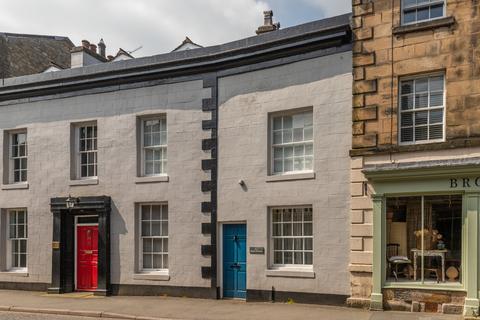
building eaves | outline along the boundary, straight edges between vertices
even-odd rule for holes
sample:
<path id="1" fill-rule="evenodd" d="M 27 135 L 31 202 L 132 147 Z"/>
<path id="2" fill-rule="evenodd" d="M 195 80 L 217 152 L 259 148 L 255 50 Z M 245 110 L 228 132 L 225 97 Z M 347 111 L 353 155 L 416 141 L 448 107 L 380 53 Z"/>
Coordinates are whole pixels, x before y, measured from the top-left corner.
<path id="1" fill-rule="evenodd" d="M 312 50 L 338 46 L 342 44 L 351 44 L 350 14 L 345 14 L 284 29 L 219 45 L 201 48 L 115 62 L 99 64 L 79 68 L 64 70 L 53 73 L 39 74 L 14 78 L 6 79 L 0 85 L 0 101 L 7 100 L 14 96 L 21 96 L 23 92 L 44 90 L 46 88 L 72 87 L 80 82 L 84 84 L 89 82 L 114 81 L 111 79 L 128 79 L 140 75 L 162 74 L 180 70 L 184 74 L 188 72 L 211 72 L 226 67 L 230 67 L 234 64 L 248 64 L 255 58 L 269 59 L 278 58 L 280 52 L 291 55 L 303 50 Z"/>

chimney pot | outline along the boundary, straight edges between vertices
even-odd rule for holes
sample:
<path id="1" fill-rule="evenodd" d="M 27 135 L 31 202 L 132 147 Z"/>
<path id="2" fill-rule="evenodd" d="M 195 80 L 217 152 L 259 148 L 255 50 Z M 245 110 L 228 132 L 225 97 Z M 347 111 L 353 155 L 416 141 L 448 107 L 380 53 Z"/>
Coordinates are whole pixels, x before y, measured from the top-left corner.
<path id="1" fill-rule="evenodd" d="M 273 11 L 271 10 L 267 11 L 264 11 L 264 24 L 265 26 L 269 26 L 273 24 Z"/>
<path id="2" fill-rule="evenodd" d="M 81 42 L 83 47 L 89 49 L 90 47 L 90 42 L 87 40 L 82 40 Z"/>
<path id="3" fill-rule="evenodd" d="M 106 46 L 103 40 L 103 37 L 98 44 L 99 54 L 104 57 L 106 56 Z"/>
<path id="4" fill-rule="evenodd" d="M 97 46 L 94 44 L 90 44 L 90 50 L 95 53 L 97 53 Z"/>
<path id="5" fill-rule="evenodd" d="M 273 23 L 273 10 L 263 11 L 264 17 L 264 25 L 260 26 L 256 31 L 257 36 L 258 35 L 269 32 L 277 30 L 280 28 L 280 23 Z"/>

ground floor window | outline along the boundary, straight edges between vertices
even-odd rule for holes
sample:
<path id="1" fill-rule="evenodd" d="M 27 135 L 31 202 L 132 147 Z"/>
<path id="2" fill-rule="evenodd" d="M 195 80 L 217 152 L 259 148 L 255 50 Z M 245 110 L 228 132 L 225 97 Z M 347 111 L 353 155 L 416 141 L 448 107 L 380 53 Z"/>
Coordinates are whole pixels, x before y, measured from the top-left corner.
<path id="1" fill-rule="evenodd" d="M 159 271 L 168 270 L 168 208 L 167 204 L 142 204 L 140 207 L 140 236 L 140 247 L 141 251 L 140 258 L 140 270 L 149 272 L 150 271 Z"/>
<path id="2" fill-rule="evenodd" d="M 453 284 L 461 282 L 462 248 L 462 195 L 436 195 L 435 196 L 389 197 L 386 201 L 386 237 L 387 281 L 409 282 L 433 284 Z"/>
<path id="3" fill-rule="evenodd" d="M 272 208 L 271 213 L 271 221 L 272 231 L 271 235 L 273 262 L 273 267 L 304 266 L 311 266 L 313 263 L 313 220 L 311 207 L 292 207 L 290 208 Z"/>
<path id="4" fill-rule="evenodd" d="M 28 236 L 27 231 L 27 214 L 26 210 L 22 209 L 16 209 L 14 210 L 9 210 L 8 215 L 9 237 L 8 236 L 9 266 L 9 270 L 21 270 L 27 268 L 27 240 Z"/>

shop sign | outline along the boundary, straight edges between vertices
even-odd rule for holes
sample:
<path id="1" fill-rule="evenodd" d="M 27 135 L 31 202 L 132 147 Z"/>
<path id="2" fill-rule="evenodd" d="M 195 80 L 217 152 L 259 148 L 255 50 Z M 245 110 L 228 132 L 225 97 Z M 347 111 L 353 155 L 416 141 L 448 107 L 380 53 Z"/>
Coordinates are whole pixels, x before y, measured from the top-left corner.
<path id="1" fill-rule="evenodd" d="M 476 188 L 476 187 L 480 188 L 480 177 L 470 178 L 466 177 L 468 178 L 450 178 L 450 187 L 451 189 L 464 188 Z"/>

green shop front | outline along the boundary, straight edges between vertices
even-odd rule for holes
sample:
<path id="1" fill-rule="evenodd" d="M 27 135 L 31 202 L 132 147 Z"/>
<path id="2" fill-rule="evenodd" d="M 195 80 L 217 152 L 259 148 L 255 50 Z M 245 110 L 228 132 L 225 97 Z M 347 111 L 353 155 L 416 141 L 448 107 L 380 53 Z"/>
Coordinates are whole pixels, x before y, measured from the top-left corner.
<path id="1" fill-rule="evenodd" d="M 363 171 L 370 185 L 373 208 L 373 283 L 371 298 L 371 308 L 379 310 L 387 308 L 391 309 L 451 313 L 462 313 L 466 315 L 477 315 L 479 304 L 479 244 L 480 178 L 480 159 L 461 159 L 366 166 Z"/>

